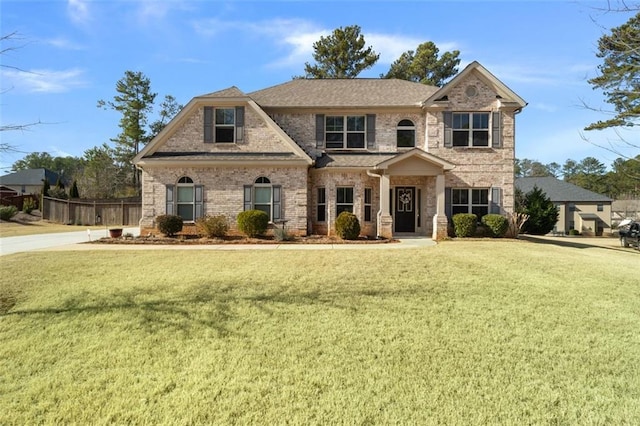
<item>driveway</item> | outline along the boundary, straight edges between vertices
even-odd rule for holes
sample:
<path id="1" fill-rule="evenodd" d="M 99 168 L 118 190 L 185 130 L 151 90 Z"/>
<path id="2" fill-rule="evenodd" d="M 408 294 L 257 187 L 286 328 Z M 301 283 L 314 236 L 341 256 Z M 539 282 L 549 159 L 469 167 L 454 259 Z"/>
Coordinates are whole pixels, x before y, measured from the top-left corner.
<path id="1" fill-rule="evenodd" d="M 0 256 L 21 252 L 25 252 L 43 249 L 49 249 L 77 244 L 89 241 L 92 239 L 98 239 L 107 236 L 108 231 L 106 229 L 102 230 L 95 230 L 87 231 L 89 230 L 69 232 L 10 237 L 0 238 Z M 139 227 L 132 227 L 128 228 L 124 228 L 123 232 L 135 235 L 139 235 Z"/>

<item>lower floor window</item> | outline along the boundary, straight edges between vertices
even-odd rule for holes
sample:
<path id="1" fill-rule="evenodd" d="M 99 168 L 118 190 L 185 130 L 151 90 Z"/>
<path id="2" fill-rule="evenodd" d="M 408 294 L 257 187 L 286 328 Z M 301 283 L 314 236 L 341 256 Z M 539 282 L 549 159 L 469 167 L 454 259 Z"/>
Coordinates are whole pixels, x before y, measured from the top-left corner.
<path id="1" fill-rule="evenodd" d="M 260 210 L 266 212 L 270 221 L 276 221 L 281 219 L 281 186 L 277 185 L 272 185 L 270 180 L 265 177 L 260 177 L 255 180 L 254 185 L 245 185 L 244 190 L 244 210 Z"/>
<path id="2" fill-rule="evenodd" d="M 460 213 L 474 213 L 479 219 L 489 213 L 489 189 L 452 189 L 452 215 Z"/>
<path id="3" fill-rule="evenodd" d="M 168 185 L 166 196 L 166 214 L 175 215 L 180 216 L 184 221 L 191 222 L 202 216 L 203 212 L 203 187 L 200 185 L 195 185 L 193 181 L 190 177 L 184 176 L 177 181 L 176 185 Z"/>
<path id="4" fill-rule="evenodd" d="M 365 222 L 371 222 L 372 220 L 372 188 L 365 188 L 364 195 L 364 218 Z"/>
<path id="5" fill-rule="evenodd" d="M 353 213 L 354 187 L 337 187 L 336 190 L 336 217 L 343 211 L 347 211 Z"/>
<path id="6" fill-rule="evenodd" d="M 317 189 L 317 212 L 316 216 L 318 222 L 326 222 L 326 189 L 322 187 Z"/>

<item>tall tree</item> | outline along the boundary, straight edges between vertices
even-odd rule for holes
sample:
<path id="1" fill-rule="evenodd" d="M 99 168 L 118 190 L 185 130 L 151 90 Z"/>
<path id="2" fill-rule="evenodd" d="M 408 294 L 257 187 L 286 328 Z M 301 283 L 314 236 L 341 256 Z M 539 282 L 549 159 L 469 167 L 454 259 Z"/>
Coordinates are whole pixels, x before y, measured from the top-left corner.
<path id="1" fill-rule="evenodd" d="M 123 169 L 128 169 L 132 185 L 136 191 L 140 193 L 140 179 L 139 172 L 131 162 L 140 149 L 141 145 L 144 146 L 151 138 L 146 128 L 148 121 L 148 116 L 152 111 L 155 98 L 157 94 L 151 91 L 150 80 L 141 72 L 126 71 L 125 76 L 116 83 L 116 90 L 118 94 L 110 101 L 98 100 L 98 107 L 105 108 L 110 108 L 122 114 L 119 125 L 122 131 L 113 141 L 116 145 L 114 153 L 116 160 Z"/>
<path id="2" fill-rule="evenodd" d="M 159 118 L 155 121 L 151 123 L 149 127 L 150 129 L 149 139 L 152 139 L 159 134 L 166 125 L 183 107 L 183 105 L 179 104 L 175 98 L 171 95 L 165 95 L 164 100 L 160 104 L 161 109 L 159 114 Z"/>
<path id="3" fill-rule="evenodd" d="M 361 29 L 358 25 L 337 28 L 327 37 L 321 36 L 320 40 L 313 44 L 315 65 L 305 63 L 305 77 L 321 79 L 330 78 L 356 78 L 360 72 L 373 66 L 379 60 L 379 55 L 370 46 L 365 48 L 365 37 L 360 33 Z"/>
<path id="4" fill-rule="evenodd" d="M 524 196 L 521 213 L 527 214 L 529 218 L 523 227 L 523 232 L 535 235 L 543 235 L 552 231 L 558 219 L 559 214 L 558 210 L 550 199 L 539 187 L 536 186 Z"/>
<path id="5" fill-rule="evenodd" d="M 599 40 L 597 57 L 603 59 L 603 64 L 598 66 L 600 74 L 596 77 L 589 80 L 594 89 L 599 89 L 603 90 L 607 103 L 613 105 L 615 112 L 614 118 L 590 124 L 585 130 L 602 129 L 612 127 L 631 127 L 640 125 L 640 63 L 640 11 L 632 17 L 624 24 L 612 29 L 610 34 L 603 35 Z"/>
<path id="6" fill-rule="evenodd" d="M 532 177 L 553 176 L 557 176 L 556 172 L 557 174 L 556 165 L 559 169 L 559 165 L 556 163 L 551 163 L 546 165 L 536 160 L 526 159 L 515 159 L 515 177 Z"/>
<path id="7" fill-rule="evenodd" d="M 387 74 L 381 75 L 382 78 L 394 78 L 406 80 L 439 87 L 445 84 L 447 80 L 458 72 L 458 66 L 460 62 L 458 50 L 444 53 L 438 58 L 439 49 L 433 42 L 429 41 L 421 44 L 417 47 L 416 51 L 410 50 L 401 54 L 401 55 L 391 66 Z"/>
<path id="8" fill-rule="evenodd" d="M 89 149 L 85 151 L 83 157 L 85 161 L 85 165 L 82 171 L 78 176 L 77 183 L 78 188 L 86 198 L 112 198 L 118 195 L 121 195 L 124 190 L 122 171 L 116 163 L 114 156 L 114 150 L 106 144 Z"/>
<path id="9" fill-rule="evenodd" d="M 68 156 L 64 157 L 58 156 L 54 157 L 50 154 L 46 152 L 31 152 L 21 159 L 13 163 L 12 170 L 15 171 L 39 168 L 46 168 L 55 172 L 66 182 L 71 182 L 76 174 L 82 167 L 83 161 L 81 158 Z"/>
<path id="10" fill-rule="evenodd" d="M 576 166 L 575 172 L 569 176 L 565 175 L 564 180 L 571 183 L 591 191 L 602 194 L 607 193 L 606 181 L 605 183 L 606 166 L 594 157 L 586 157 L 579 163 Z"/>

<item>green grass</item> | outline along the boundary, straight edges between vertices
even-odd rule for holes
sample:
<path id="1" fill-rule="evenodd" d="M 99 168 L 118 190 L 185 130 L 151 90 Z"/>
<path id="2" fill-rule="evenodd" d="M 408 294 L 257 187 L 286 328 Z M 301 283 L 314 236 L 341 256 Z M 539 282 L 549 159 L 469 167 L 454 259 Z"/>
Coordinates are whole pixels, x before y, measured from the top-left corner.
<path id="1" fill-rule="evenodd" d="M 611 249 L 562 247 L 519 241 L 455 241 L 427 249 L 322 251 L 146 251 L 40 252 L 2 257 L 0 288 L 0 424 L 70 423 L 228 424 L 640 424 L 640 284 L 637 253 Z"/>

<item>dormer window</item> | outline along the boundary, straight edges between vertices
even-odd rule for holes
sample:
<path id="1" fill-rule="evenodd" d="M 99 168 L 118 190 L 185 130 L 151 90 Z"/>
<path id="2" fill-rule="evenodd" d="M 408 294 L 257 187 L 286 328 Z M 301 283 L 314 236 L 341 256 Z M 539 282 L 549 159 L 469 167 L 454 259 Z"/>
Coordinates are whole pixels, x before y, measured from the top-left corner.
<path id="1" fill-rule="evenodd" d="M 204 143 L 237 143 L 242 142 L 244 134 L 244 107 L 204 107 Z"/>
<path id="2" fill-rule="evenodd" d="M 415 127 L 413 122 L 409 120 L 405 119 L 400 121 L 397 126 L 397 148 L 411 148 L 415 147 Z"/>

